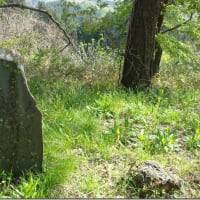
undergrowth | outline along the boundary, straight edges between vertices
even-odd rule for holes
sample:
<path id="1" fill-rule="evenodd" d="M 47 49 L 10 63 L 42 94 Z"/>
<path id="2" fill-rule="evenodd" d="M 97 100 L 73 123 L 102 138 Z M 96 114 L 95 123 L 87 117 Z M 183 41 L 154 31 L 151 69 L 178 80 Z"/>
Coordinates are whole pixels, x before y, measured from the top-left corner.
<path id="1" fill-rule="evenodd" d="M 112 57 L 113 53 L 108 48 L 106 54 L 101 48 L 87 67 L 83 62 L 68 58 L 57 59 L 51 62 L 51 66 L 42 68 L 44 60 L 40 57 L 35 56 L 28 71 L 28 83 L 31 91 L 43 116 L 43 128 L 44 150 L 43 173 L 39 174 L 28 173 L 16 181 L 11 175 L 1 171 L 0 188 L 0 197 L 5 198 L 94 198 L 111 198 L 115 197 L 136 198 L 140 196 L 137 190 L 129 196 L 125 182 L 120 181 L 127 172 L 131 163 L 150 159 L 159 161 L 166 167 L 174 170 L 184 181 L 183 187 L 179 193 L 175 193 L 173 197 L 183 197 L 198 198 L 200 186 L 197 178 L 200 174 L 199 166 L 200 132 L 200 109 L 199 71 L 186 66 L 173 66 L 163 62 L 160 74 L 155 78 L 152 88 L 139 92 L 125 91 L 116 84 L 119 71 L 119 62 Z M 162 197 L 155 193 L 156 195 L 150 197 Z M 45 57 L 50 52 L 44 52 Z M 70 75 L 70 69 L 74 69 Z M 37 65 L 42 67 L 33 68 Z"/>

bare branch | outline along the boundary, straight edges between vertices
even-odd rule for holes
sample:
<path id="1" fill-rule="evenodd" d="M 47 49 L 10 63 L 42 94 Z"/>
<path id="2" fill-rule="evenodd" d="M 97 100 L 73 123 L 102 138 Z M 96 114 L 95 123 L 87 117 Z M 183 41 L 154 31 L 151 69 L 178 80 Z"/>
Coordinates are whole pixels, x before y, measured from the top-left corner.
<path id="1" fill-rule="evenodd" d="M 164 33 L 172 31 L 179 28 L 180 27 L 186 24 L 190 21 L 191 21 L 193 17 L 193 13 L 191 13 L 190 17 L 185 21 L 184 22 L 177 25 L 169 29 L 162 31 L 161 34 L 165 34 Z"/>
<path id="2" fill-rule="evenodd" d="M 69 43 L 67 44 L 62 48 L 61 47 L 60 52 L 64 51 L 70 44 Z"/>
<path id="3" fill-rule="evenodd" d="M 75 51 L 79 54 L 78 49 L 77 51 L 73 44 L 70 37 L 68 35 L 66 31 L 62 27 L 56 19 L 54 19 L 54 18 L 48 11 L 41 9 L 25 5 L 16 3 L 12 3 L 10 4 L 6 4 L 0 5 L 0 8 L 16 8 L 25 9 L 38 12 L 45 14 L 58 28 L 58 29 L 62 31 L 62 32 L 66 38 L 68 42 L 68 44 L 64 46 L 66 47 L 61 49 L 62 51 L 67 47 L 70 45 L 72 46 Z"/>

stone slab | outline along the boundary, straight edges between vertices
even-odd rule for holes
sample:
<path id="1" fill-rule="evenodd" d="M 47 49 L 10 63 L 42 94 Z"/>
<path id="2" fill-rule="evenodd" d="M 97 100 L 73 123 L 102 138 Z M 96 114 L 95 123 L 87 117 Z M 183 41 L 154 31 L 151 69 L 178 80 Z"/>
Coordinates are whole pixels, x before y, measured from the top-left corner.
<path id="1" fill-rule="evenodd" d="M 30 92 L 28 87 L 21 58 L 16 54 L 11 51 L 4 49 L 0 49 L 0 170 L 11 171 L 17 176 L 28 170 L 33 170 L 42 171 L 43 150 L 42 131 L 42 117 L 40 112 L 36 106 L 36 102 Z"/>

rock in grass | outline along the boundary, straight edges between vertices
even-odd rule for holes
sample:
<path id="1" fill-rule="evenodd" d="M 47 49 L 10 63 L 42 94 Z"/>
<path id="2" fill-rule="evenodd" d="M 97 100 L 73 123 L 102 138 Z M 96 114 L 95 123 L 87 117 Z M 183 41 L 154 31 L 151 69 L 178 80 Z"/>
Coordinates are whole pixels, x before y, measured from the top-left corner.
<path id="1" fill-rule="evenodd" d="M 41 114 L 37 107 L 36 108 L 36 103 L 29 90 L 27 84 L 22 63 L 20 57 L 10 51 L 0 48 L 0 169 L 7 171 L 12 171 L 15 176 L 19 176 L 24 172 L 28 170 L 32 170 L 41 171 L 42 169 L 43 150 L 42 135 L 42 131 Z"/>
<path id="2" fill-rule="evenodd" d="M 129 184 L 129 190 L 134 187 L 135 188 L 139 188 L 141 197 L 143 198 L 149 195 L 150 193 L 150 197 L 153 193 L 153 191 L 156 191 L 160 193 L 164 192 L 170 194 L 175 190 L 176 190 L 180 189 L 181 185 L 181 180 L 177 175 L 173 174 L 162 167 L 158 162 L 150 160 L 149 160 L 137 166 L 137 169 L 131 167 L 128 174 L 129 183 L 133 184 L 132 185 L 131 188 Z"/>

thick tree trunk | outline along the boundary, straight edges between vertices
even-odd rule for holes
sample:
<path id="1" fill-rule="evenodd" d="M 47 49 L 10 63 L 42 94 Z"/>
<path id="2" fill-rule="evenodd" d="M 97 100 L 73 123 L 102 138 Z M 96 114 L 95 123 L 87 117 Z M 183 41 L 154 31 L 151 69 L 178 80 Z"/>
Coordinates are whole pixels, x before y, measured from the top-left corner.
<path id="1" fill-rule="evenodd" d="M 126 48 L 122 78 L 121 82 L 124 87 L 134 89 L 142 87 L 142 88 L 147 87 L 151 84 L 151 80 L 153 75 L 159 70 L 154 68 L 156 62 L 157 64 L 157 69 L 159 65 L 162 52 L 162 50 L 157 42 L 157 50 L 155 53 L 155 36 L 158 32 L 162 24 L 163 16 L 161 19 L 161 11 L 163 0 L 135 0 L 133 7 L 129 29 Z"/>

